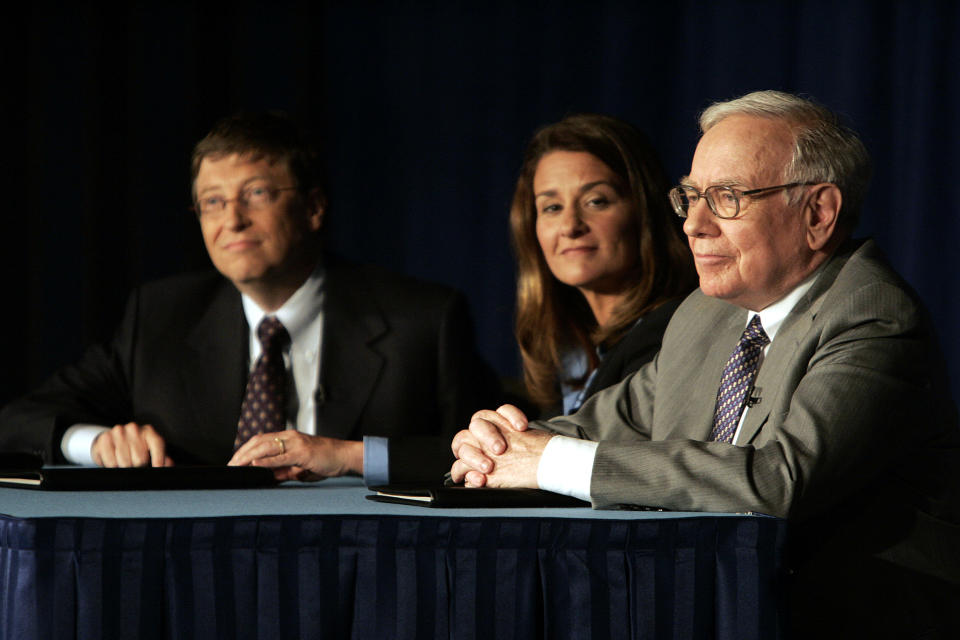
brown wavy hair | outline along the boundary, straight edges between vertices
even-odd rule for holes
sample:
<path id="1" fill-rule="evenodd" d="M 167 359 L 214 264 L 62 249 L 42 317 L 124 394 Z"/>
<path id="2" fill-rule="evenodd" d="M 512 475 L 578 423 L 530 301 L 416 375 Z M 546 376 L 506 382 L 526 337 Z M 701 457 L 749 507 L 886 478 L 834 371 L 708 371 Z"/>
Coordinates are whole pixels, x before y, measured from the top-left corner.
<path id="1" fill-rule="evenodd" d="M 524 378 L 530 398 L 543 408 L 554 405 L 559 398 L 558 386 L 561 369 L 561 353 L 572 348 L 583 348 L 590 357 L 588 375 L 599 363 L 594 346 L 609 347 L 617 343 L 640 317 L 666 301 L 684 295 L 693 288 L 695 280 L 690 254 L 682 235 L 680 221 L 670 208 L 667 195 L 669 187 L 658 156 L 644 135 L 631 125 L 612 117 L 595 114 L 577 114 L 538 130 L 527 147 L 510 210 L 511 238 L 517 262 L 517 310 L 515 330 L 523 361 Z M 575 288 L 559 282 L 548 268 L 536 234 L 536 214 L 533 178 L 541 158 L 552 151 L 588 152 L 606 164 L 619 179 L 621 192 L 632 202 L 636 222 L 638 254 L 623 301 L 616 307 L 608 324 L 600 327 L 583 295 Z M 583 385 L 585 378 L 566 382 Z"/>

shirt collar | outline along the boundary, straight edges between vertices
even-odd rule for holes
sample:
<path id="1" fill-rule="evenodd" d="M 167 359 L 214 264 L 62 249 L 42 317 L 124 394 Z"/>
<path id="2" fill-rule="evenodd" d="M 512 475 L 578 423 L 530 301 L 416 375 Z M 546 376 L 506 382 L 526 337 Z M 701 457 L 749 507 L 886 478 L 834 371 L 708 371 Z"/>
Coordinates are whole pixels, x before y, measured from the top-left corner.
<path id="1" fill-rule="evenodd" d="M 772 342 L 780 326 L 796 304 L 810 289 L 823 269 L 823 264 L 786 295 L 778 301 L 759 312 L 749 311 L 746 322 L 747 325 L 755 315 L 759 315 L 763 329 L 770 341 Z"/>
<path id="2" fill-rule="evenodd" d="M 289 333 L 292 342 L 296 342 L 299 335 L 309 326 L 311 322 L 320 312 L 322 307 L 325 272 L 321 262 L 307 279 L 273 315 L 282 323 Z M 242 303 L 246 319 L 251 332 L 255 331 L 260 322 L 267 314 L 247 295 L 242 294 Z"/>

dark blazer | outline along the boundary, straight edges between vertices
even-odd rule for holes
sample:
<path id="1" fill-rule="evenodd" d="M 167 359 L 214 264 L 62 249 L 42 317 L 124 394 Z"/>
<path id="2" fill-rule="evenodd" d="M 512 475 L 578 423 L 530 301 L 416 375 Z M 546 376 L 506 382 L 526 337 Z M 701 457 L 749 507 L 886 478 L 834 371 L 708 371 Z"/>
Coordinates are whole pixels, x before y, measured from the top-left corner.
<path id="1" fill-rule="evenodd" d="M 666 302 L 641 317 L 641 321 L 633 327 L 624 337 L 605 353 L 596 373 L 586 390 L 584 400 L 597 392 L 619 382 L 653 359 L 660 348 L 664 332 L 673 314 L 683 299 L 674 299 Z"/>
<path id="2" fill-rule="evenodd" d="M 249 335 L 239 293 L 230 282 L 214 272 L 170 278 L 145 285 L 132 294 L 113 342 L 91 348 L 78 363 L 62 368 L 38 390 L 7 406 L 0 415 L 0 449 L 34 451 L 48 462 L 63 462 L 59 445 L 64 429 L 75 423 L 112 425 L 129 421 L 152 424 L 167 441 L 169 453 L 177 463 L 224 464 L 230 457 L 248 371 Z M 467 423 L 472 412 L 491 403 L 492 374 L 475 353 L 465 299 L 451 289 L 398 276 L 376 268 L 328 264 L 325 279 L 323 337 L 316 420 L 318 435 L 357 440 L 364 435 L 441 435 L 448 438 Z"/>
<path id="3" fill-rule="evenodd" d="M 641 317 L 639 322 L 632 327 L 616 344 L 606 351 L 596 372 L 583 395 L 584 401 L 599 391 L 618 383 L 655 357 L 660 348 L 664 332 L 673 314 L 683 300 L 679 298 L 664 303 Z M 563 414 L 562 400 L 548 409 L 540 412 L 538 417 L 544 419 Z"/>
<path id="4" fill-rule="evenodd" d="M 726 361 L 746 325 L 747 311 L 695 291 L 674 314 L 657 358 L 622 383 L 593 396 L 578 413 L 538 425 L 563 433 L 600 441 L 593 466 L 591 497 L 597 508 L 626 503 L 656 505 L 679 510 L 758 512 L 789 518 L 792 522 L 791 559 L 796 637 L 911 637 L 936 628 L 941 634 L 928 637 L 958 637 L 956 603 L 960 601 L 960 438 L 956 410 L 947 390 L 945 367 L 928 317 L 911 289 L 890 269 L 872 242 L 848 246 L 833 257 L 784 321 L 761 365 L 755 385 L 760 400 L 745 417 L 737 446 L 709 441 L 717 388 Z"/>

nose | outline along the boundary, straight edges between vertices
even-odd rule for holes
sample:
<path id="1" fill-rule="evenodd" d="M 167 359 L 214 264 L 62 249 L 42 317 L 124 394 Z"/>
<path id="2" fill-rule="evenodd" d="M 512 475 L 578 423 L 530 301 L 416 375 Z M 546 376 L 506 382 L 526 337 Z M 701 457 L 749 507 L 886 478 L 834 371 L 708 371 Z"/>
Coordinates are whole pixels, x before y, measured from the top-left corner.
<path id="1" fill-rule="evenodd" d="M 702 237 L 716 234 L 717 227 L 715 217 L 710 208 L 705 198 L 699 198 L 697 202 L 687 210 L 687 217 L 684 221 L 683 226 L 683 230 L 686 235 L 690 237 Z"/>
<path id="2" fill-rule="evenodd" d="M 578 205 L 565 208 L 561 223 L 561 232 L 564 236 L 573 238 L 581 236 L 588 232 L 589 228 Z"/>
<path id="3" fill-rule="evenodd" d="M 247 209 L 239 198 L 228 200 L 226 206 L 222 214 L 224 219 L 224 226 L 232 230 L 239 230 L 244 228 L 249 225 L 249 221 L 247 217 Z"/>

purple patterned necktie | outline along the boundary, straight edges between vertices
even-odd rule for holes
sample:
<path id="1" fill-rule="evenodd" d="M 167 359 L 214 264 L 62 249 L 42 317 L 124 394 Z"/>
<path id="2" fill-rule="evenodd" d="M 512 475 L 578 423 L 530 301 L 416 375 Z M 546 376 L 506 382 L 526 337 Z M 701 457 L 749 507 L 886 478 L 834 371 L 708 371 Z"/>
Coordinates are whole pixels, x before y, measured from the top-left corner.
<path id="1" fill-rule="evenodd" d="M 770 342 L 762 327 L 759 315 L 755 315 L 744 331 L 737 346 L 731 355 L 724 369 L 718 392 L 713 427 L 709 440 L 731 443 L 741 416 L 747 395 L 752 388 L 759 366 L 760 359 L 764 346 Z"/>
<path id="2" fill-rule="evenodd" d="M 274 317 L 270 316 L 264 318 L 257 327 L 257 334 L 262 350 L 249 377 L 238 426 L 238 430 L 234 446 L 235 450 L 252 437 L 261 433 L 280 431 L 286 428 L 286 371 L 282 354 L 284 346 L 289 342 L 289 334 L 281 322 Z"/>

